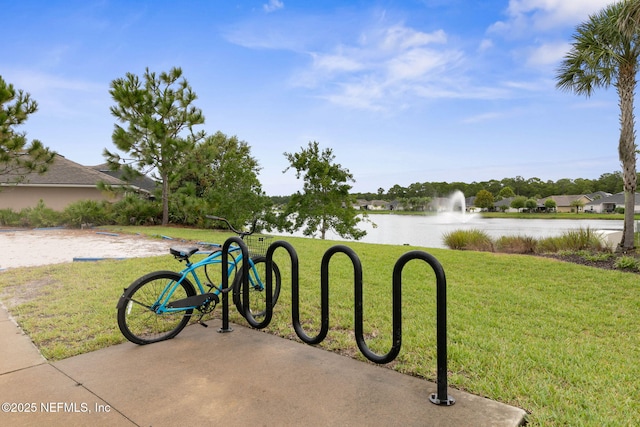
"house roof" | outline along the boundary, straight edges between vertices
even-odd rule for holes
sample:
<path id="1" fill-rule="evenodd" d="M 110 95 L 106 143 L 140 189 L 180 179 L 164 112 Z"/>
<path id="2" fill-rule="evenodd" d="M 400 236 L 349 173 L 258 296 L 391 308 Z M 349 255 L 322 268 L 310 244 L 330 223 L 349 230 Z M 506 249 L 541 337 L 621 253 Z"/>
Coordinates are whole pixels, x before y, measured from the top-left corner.
<path id="1" fill-rule="evenodd" d="M 71 161 L 60 155 L 56 154 L 53 162 L 44 174 L 39 174 L 35 172 L 30 173 L 25 176 L 25 181 L 19 185 L 30 186 L 96 186 L 100 181 L 110 185 L 120 186 L 127 185 L 123 181 L 90 168 Z M 0 183 L 9 183 L 8 177 L 0 176 Z"/>
<path id="2" fill-rule="evenodd" d="M 586 204 L 589 205 L 612 204 L 624 206 L 625 202 L 625 196 L 624 192 L 620 192 L 603 198 L 598 199 Z M 636 205 L 640 204 L 640 193 L 635 193 L 635 197 Z"/>
<path id="3" fill-rule="evenodd" d="M 515 198 L 516 197 L 507 197 L 509 198 L 504 198 L 500 200 L 495 202 L 494 205 L 496 207 L 505 206 L 510 207 L 511 203 Z"/>
<path id="4" fill-rule="evenodd" d="M 151 193 L 158 187 L 159 183 L 156 181 L 148 177 L 143 175 L 144 176 L 137 177 L 127 182 L 132 185 L 139 188 L 147 191 Z M 122 180 L 123 172 L 120 170 L 111 170 L 108 163 L 105 163 L 91 167 L 92 169 L 108 175 L 115 178 Z"/>
<path id="5" fill-rule="evenodd" d="M 586 195 L 593 201 L 594 201 L 598 199 L 607 198 L 605 197 L 609 197 L 613 194 L 607 192 L 601 191 L 600 191 Z"/>
<path id="6" fill-rule="evenodd" d="M 588 199 L 590 202 L 591 198 L 589 196 L 580 194 L 581 195 L 562 195 L 550 196 L 539 200 L 538 203 L 544 205 L 546 200 L 551 199 L 555 201 L 558 207 L 562 206 L 566 207 L 571 205 L 571 203 L 577 200 L 584 198 Z"/>

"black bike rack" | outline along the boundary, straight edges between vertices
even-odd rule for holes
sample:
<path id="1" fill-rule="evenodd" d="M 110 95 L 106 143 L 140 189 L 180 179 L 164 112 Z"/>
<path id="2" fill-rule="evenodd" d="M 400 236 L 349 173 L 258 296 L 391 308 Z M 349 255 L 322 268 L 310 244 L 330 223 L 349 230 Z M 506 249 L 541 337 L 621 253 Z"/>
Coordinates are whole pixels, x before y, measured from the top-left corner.
<path id="1" fill-rule="evenodd" d="M 400 352 L 402 340 L 402 310 L 401 306 L 402 272 L 408 262 L 416 259 L 425 261 L 434 271 L 436 279 L 436 298 L 437 360 L 437 393 L 431 394 L 429 400 L 436 405 L 449 406 L 455 404 L 455 399 L 448 395 L 447 368 L 446 297 L 446 279 L 443 267 L 435 257 L 423 251 L 410 251 L 400 257 L 394 267 L 392 281 L 392 346 L 387 354 L 379 355 L 369 349 L 364 338 L 363 329 L 363 277 L 360 259 L 352 249 L 343 245 L 336 245 L 327 250 L 323 257 L 321 267 L 321 327 L 319 333 L 313 337 L 306 334 L 300 322 L 299 297 L 299 263 L 296 251 L 287 241 L 276 241 L 269 246 L 266 255 L 266 310 L 265 319 L 261 322 L 257 322 L 250 313 L 246 303 L 244 316 L 252 327 L 260 329 L 268 326 L 272 317 L 272 266 L 274 252 L 279 248 L 283 248 L 288 252 L 291 263 L 292 310 L 292 323 L 297 336 L 304 342 L 311 345 L 319 344 L 325 339 L 329 330 L 329 264 L 334 254 L 343 253 L 350 258 L 354 271 L 354 282 L 355 304 L 354 310 L 356 343 L 362 354 L 369 360 L 378 364 L 385 364 L 394 360 Z M 228 281 L 227 272 L 228 264 L 225 260 L 222 264 L 223 312 L 223 325 L 220 331 L 226 332 L 231 330 L 228 325 Z M 223 246 L 222 257 L 227 260 L 229 246 L 234 242 L 240 246 L 244 257 L 248 256 L 246 245 L 240 238 L 232 237 Z M 243 262 L 243 300 L 248 302 L 248 288 L 247 284 L 249 267 Z"/>

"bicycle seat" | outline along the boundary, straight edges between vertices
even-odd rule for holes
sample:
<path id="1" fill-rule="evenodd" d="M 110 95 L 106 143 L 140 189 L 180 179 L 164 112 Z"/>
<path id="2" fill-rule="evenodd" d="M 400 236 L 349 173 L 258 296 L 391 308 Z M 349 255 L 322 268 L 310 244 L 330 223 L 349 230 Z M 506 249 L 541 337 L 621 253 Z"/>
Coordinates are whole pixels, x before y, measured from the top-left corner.
<path id="1" fill-rule="evenodd" d="M 182 248 L 177 248 L 171 247 L 170 249 L 170 253 L 177 259 L 181 261 L 187 259 L 194 254 L 200 250 L 198 247 Z"/>

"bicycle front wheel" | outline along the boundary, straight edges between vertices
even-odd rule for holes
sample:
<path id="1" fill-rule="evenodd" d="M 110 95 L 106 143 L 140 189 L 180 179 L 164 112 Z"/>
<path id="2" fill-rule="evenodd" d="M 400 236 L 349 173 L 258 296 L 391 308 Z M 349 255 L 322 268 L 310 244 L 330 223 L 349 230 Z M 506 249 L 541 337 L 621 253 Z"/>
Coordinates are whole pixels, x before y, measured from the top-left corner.
<path id="1" fill-rule="evenodd" d="M 262 256 L 257 256 L 252 258 L 255 269 L 250 269 L 249 274 L 249 307 L 254 318 L 266 315 L 266 291 L 265 287 L 266 279 L 266 257 Z M 242 299 L 242 275 L 239 271 L 234 278 L 232 286 L 233 298 L 234 303 L 239 312 L 244 316 L 244 307 Z M 281 277 L 279 269 L 275 262 L 272 265 L 272 306 L 275 306 L 279 296 L 281 285 Z"/>
<path id="2" fill-rule="evenodd" d="M 161 303 L 167 303 L 192 296 L 196 294 L 194 287 L 186 278 L 176 287 L 174 292 L 166 299 L 166 292 L 170 289 L 170 285 L 180 280 L 182 276 L 176 272 L 168 271 L 157 271 L 146 275 L 138 279 L 129 286 L 121 297 L 118 307 L 117 315 L 118 325 L 123 335 L 130 341 L 137 344 L 148 344 L 173 338 L 186 326 L 194 309 L 158 314 L 156 310 Z"/>

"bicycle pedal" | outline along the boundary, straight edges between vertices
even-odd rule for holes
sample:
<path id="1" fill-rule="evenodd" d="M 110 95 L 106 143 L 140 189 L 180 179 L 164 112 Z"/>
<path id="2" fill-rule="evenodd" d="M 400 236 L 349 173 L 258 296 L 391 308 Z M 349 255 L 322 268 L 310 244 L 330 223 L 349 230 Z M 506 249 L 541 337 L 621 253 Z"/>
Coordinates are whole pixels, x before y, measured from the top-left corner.
<path id="1" fill-rule="evenodd" d="M 207 326 L 208 328 L 208 324 L 205 323 L 201 321 L 200 321 L 197 323 L 206 328 Z"/>

